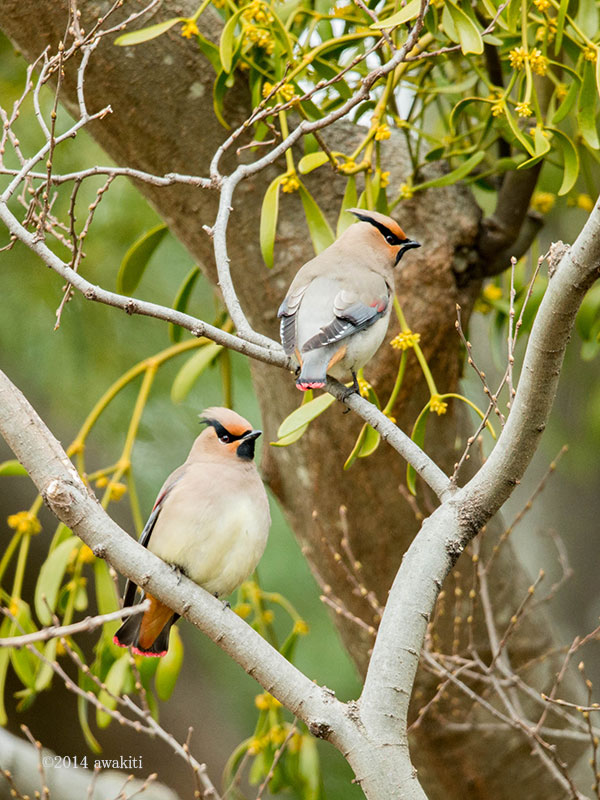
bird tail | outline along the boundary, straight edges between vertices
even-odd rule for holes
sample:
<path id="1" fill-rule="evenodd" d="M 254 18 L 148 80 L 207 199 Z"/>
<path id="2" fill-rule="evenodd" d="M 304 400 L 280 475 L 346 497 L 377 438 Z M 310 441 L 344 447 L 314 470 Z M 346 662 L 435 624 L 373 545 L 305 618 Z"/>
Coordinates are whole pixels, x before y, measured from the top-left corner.
<path id="1" fill-rule="evenodd" d="M 131 646 L 134 653 L 144 656 L 162 657 L 167 654 L 171 626 L 179 619 L 179 615 L 150 595 L 146 595 L 151 603 L 149 610 L 140 615 L 131 616 L 126 619 L 113 637 L 114 644 L 123 647 Z"/>
<path id="2" fill-rule="evenodd" d="M 329 360 L 328 354 L 323 352 L 323 348 L 319 348 L 302 354 L 302 364 L 300 373 L 296 380 L 296 385 L 299 390 L 304 391 L 315 388 L 324 388 L 326 380 L 326 372 Z"/>

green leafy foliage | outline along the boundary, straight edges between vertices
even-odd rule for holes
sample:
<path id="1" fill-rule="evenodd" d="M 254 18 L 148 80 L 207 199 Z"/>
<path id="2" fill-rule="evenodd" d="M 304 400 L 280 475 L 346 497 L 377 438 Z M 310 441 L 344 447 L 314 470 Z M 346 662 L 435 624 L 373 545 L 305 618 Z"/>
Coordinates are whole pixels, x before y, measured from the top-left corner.
<path id="1" fill-rule="evenodd" d="M 117 278 L 117 292 L 130 295 L 135 291 L 154 253 L 168 231 L 167 225 L 159 224 L 140 237 L 128 250 L 120 266 Z"/>

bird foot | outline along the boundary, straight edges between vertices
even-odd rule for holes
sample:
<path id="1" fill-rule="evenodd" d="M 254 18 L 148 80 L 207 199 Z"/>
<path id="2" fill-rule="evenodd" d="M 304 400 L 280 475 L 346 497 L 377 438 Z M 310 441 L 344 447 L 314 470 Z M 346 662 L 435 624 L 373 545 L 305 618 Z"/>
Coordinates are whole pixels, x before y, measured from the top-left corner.
<path id="1" fill-rule="evenodd" d="M 347 387 L 346 386 L 341 398 L 342 403 L 349 397 L 354 394 L 360 394 L 360 389 L 356 373 L 352 370 L 353 384 Z M 343 413 L 347 413 L 350 409 L 345 409 L 347 410 Z"/>
<path id="2" fill-rule="evenodd" d="M 181 570 L 177 565 L 173 564 L 169 564 L 170 567 L 175 574 L 177 582 L 177 584 L 180 584 L 183 572 Z"/>
<path id="3" fill-rule="evenodd" d="M 224 600 L 223 602 L 222 600 L 223 610 L 231 609 L 231 605 L 229 601 L 228 600 Z M 217 591 L 214 594 L 215 598 L 219 599 L 219 595 Z"/>

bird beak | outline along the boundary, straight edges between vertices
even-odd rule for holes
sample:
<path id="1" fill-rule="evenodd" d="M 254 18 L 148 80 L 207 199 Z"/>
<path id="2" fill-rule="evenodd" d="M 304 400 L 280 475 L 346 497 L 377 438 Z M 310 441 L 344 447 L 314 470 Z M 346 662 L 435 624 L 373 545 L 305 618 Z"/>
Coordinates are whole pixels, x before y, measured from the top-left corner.
<path id="1" fill-rule="evenodd" d="M 395 262 L 396 266 L 398 264 L 402 256 L 408 249 L 418 248 L 422 245 L 418 242 L 413 240 L 407 240 L 402 243 L 402 245 L 397 254 Z"/>
<path id="2" fill-rule="evenodd" d="M 242 437 L 237 448 L 237 455 L 244 460 L 251 460 L 254 458 L 255 444 L 255 440 L 262 434 L 262 430 L 252 430 Z"/>

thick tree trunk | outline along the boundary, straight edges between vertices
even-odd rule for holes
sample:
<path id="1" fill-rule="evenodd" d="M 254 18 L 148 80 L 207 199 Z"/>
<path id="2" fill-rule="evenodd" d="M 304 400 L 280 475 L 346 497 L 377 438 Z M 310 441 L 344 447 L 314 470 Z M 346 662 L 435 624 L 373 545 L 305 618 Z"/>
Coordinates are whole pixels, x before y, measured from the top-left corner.
<path id="1" fill-rule="evenodd" d="M 362 566 L 364 583 L 383 604 L 400 560 L 420 524 L 398 488 L 404 481 L 406 465 L 383 443 L 374 455 L 343 473 L 342 464 L 352 448 L 362 424 L 335 404 L 290 448 L 268 448 L 262 461 L 266 478 L 279 499 L 315 573 L 352 612 L 373 624 L 373 612 L 364 598 L 356 595 L 334 556 L 341 540 L 340 505 L 347 506 L 351 547 Z M 210 158 L 226 134 L 210 110 L 214 75 L 192 40 L 184 40 L 175 29 L 158 39 L 134 48 L 119 48 L 104 39 L 90 61 L 86 83 L 88 106 L 93 112 L 110 103 L 114 112 L 90 130 L 115 162 L 161 174 L 173 171 L 205 175 Z M 460 344 L 454 328 L 456 302 L 467 317 L 480 287 L 474 282 L 458 288 L 454 274 L 475 259 L 481 212 L 464 186 L 426 191 L 398 208 L 397 215 L 408 234 L 424 243 L 420 250 L 411 252 L 397 278 L 397 290 L 410 327 L 421 334 L 421 344 L 441 393 L 456 390 L 461 368 Z M 445 734 L 442 726 L 434 722 L 421 726 L 413 744 L 413 754 L 431 798 L 512 800 L 517 782 L 524 798 L 557 798 L 554 786 L 537 760 L 531 758 L 529 744 L 512 731 L 498 733 L 492 742 L 478 735 Z M 276 246 L 276 267 L 269 272 L 261 260 L 258 238 L 259 209 L 266 186 L 276 172 L 277 168 L 239 186 L 228 237 L 233 277 L 244 309 L 255 328 L 274 337 L 277 333 L 276 310 L 296 269 L 312 255 L 299 198 L 284 196 Z M 201 226 L 215 221 L 216 195 L 184 186 L 161 188 L 139 183 L 141 190 L 211 277 L 215 277 L 211 243 Z M 63 36 L 66 20 L 66 3 L 55 0 L 4 0 L 0 9 L 0 25 L 30 61 Z M 277 426 L 301 401 L 290 374 L 256 363 L 252 370 L 268 442 L 275 438 Z M 529 583 L 506 545 L 501 553 L 492 588 L 499 624 L 508 619 Z M 451 471 L 456 456 L 454 446 L 460 415 L 451 405 L 449 415 L 429 419 L 426 449 L 441 467 Z M 410 357 L 402 391 L 393 412 L 402 429 L 409 430 L 429 396 L 415 358 Z M 515 664 L 541 654 L 552 642 L 553 633 L 538 620 L 536 627 L 526 622 L 516 635 L 512 653 Z M 343 191 L 343 183 L 324 168 L 313 176 L 309 187 L 334 224 Z M 385 345 L 365 373 L 384 400 L 393 386 L 399 359 L 398 353 Z M 336 614 L 335 621 L 356 664 L 364 673 L 372 640 L 358 627 Z M 250 107 L 244 86 L 238 84 L 227 96 L 226 117 L 233 124 L 244 119 Z M 393 136 L 386 152 L 395 182 L 406 171 L 401 136 Z M 152 21 L 195 11 L 195 4 L 167 0 Z M 327 136 L 335 139 L 336 149 L 349 150 L 357 135 L 351 126 L 340 126 Z M 80 2 L 85 29 L 107 3 Z M 73 70 L 67 72 L 63 101 L 68 106 L 74 102 Z M 450 651 L 453 633 L 451 625 L 439 627 L 440 645 Z M 430 693 L 430 680 L 421 680 L 421 697 Z M 208 10 L 201 18 L 201 29 L 207 34 Z M 218 34 L 219 20 L 212 16 L 213 36 Z M 471 703 L 461 698 L 462 707 L 465 713 Z"/>

